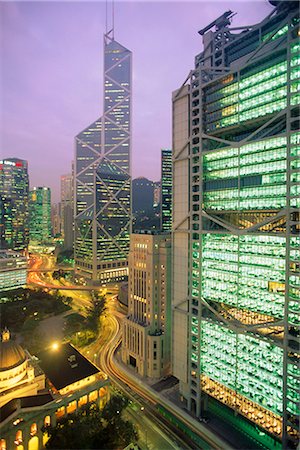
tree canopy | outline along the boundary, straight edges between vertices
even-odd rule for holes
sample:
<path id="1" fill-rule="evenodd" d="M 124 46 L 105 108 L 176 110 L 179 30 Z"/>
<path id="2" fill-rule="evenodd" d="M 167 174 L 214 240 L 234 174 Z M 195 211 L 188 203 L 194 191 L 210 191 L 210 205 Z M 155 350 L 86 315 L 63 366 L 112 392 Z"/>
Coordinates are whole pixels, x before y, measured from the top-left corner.
<path id="1" fill-rule="evenodd" d="M 8 300 L 4 302 L 0 302 L 0 313 L 2 326 L 7 326 L 10 330 L 18 332 L 20 331 L 28 319 L 32 319 L 36 322 L 47 317 L 52 314 L 56 315 L 64 312 L 70 309 L 70 298 L 63 296 L 56 292 L 51 294 L 41 289 L 36 289 L 21 288 L 0 294 L 0 299 L 5 296 Z"/>
<path id="2" fill-rule="evenodd" d="M 87 315 L 86 319 L 86 323 L 87 327 L 94 331 L 98 331 L 100 326 L 100 322 L 99 322 L 101 315 L 105 313 L 106 307 L 106 301 L 105 296 L 99 296 L 97 297 L 93 296 L 93 298 L 91 306 L 87 307 L 86 310 Z"/>
<path id="3" fill-rule="evenodd" d="M 55 427 L 47 427 L 47 431 L 50 438 L 46 445 L 46 449 L 112 449 L 123 448 L 138 439 L 137 431 L 132 423 L 123 419 L 122 414 L 123 409 L 128 405 L 128 400 L 118 395 L 112 397 L 101 412 L 99 408 L 95 403 L 89 404 L 82 407 L 74 413 L 60 419 Z"/>

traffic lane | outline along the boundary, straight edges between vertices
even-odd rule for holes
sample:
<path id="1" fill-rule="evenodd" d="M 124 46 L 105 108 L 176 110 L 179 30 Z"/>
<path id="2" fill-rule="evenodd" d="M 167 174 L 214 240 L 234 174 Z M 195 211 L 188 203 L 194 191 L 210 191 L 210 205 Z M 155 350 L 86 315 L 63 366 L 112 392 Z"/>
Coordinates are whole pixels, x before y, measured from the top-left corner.
<path id="1" fill-rule="evenodd" d="M 134 423 L 137 429 L 139 436 L 138 445 L 143 448 L 150 450 L 181 450 L 182 448 L 177 445 L 177 443 L 170 439 L 152 420 L 147 417 L 147 415 L 133 410 L 132 407 L 128 407 L 124 412 L 124 417 Z"/>

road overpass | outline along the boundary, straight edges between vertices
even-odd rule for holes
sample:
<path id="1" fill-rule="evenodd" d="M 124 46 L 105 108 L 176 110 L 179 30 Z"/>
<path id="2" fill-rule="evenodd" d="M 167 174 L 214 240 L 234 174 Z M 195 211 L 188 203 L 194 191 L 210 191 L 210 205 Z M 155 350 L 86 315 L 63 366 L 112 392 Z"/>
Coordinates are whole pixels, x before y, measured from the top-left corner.
<path id="1" fill-rule="evenodd" d="M 49 273 L 61 270 L 65 272 L 74 271 L 74 268 L 66 267 L 55 267 L 57 268 L 53 268 L 49 269 L 50 268 L 44 269 L 40 268 L 38 269 L 32 268 L 28 268 L 27 271 L 28 272 L 47 273 Z"/>
<path id="2" fill-rule="evenodd" d="M 40 282 L 41 281 L 34 281 L 30 280 L 29 284 L 31 285 L 35 285 L 40 287 L 52 290 L 68 290 L 75 291 L 73 290 L 84 291 L 94 291 L 103 288 L 100 286 L 81 286 L 83 285 L 78 286 L 74 285 L 70 286 L 59 285 L 61 286 Z"/>

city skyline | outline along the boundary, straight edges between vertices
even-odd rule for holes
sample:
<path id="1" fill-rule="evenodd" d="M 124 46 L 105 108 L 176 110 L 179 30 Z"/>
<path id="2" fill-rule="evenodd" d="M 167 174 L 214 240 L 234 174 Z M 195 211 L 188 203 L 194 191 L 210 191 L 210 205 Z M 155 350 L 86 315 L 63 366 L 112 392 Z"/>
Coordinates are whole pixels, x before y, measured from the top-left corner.
<path id="1" fill-rule="evenodd" d="M 300 12 L 297 0 L 195 0 L 191 1 L 65 0 L 4 0 L 0 6 L 0 41 L 3 108 L 0 123 L 0 190 L 0 450 L 34 450 L 67 448 L 122 449 L 300 450 L 300 99 Z"/>
<path id="2" fill-rule="evenodd" d="M 19 157 L 28 161 L 31 186 L 45 184 L 51 187 L 54 202 L 59 200 L 59 182 L 61 174 L 71 172 L 71 162 L 74 157 L 74 135 L 90 121 L 101 114 L 103 102 L 102 36 L 105 31 L 105 2 L 74 3 L 48 2 L 7 2 L 0 5 L 3 24 L 1 35 L 2 58 L 3 114 L 0 153 L 4 157 Z M 196 31 L 231 7 L 238 14 L 234 21 L 234 26 L 250 24 L 260 20 L 271 11 L 272 7 L 266 0 L 258 1 L 259 7 L 254 9 L 249 2 L 203 2 L 199 3 L 117 2 L 115 6 L 115 37 L 135 53 L 133 80 L 133 177 L 144 176 L 154 180 L 160 178 L 160 148 L 171 147 L 171 110 L 170 105 L 171 93 L 187 74 L 192 62 L 191 53 L 185 51 L 187 42 L 192 43 L 194 55 L 202 50 L 201 38 Z M 46 174 L 40 169 L 46 164 L 48 169 Z M 86 33 L 77 33 L 80 25 Z M 199 8 L 199 14 L 194 12 Z"/>

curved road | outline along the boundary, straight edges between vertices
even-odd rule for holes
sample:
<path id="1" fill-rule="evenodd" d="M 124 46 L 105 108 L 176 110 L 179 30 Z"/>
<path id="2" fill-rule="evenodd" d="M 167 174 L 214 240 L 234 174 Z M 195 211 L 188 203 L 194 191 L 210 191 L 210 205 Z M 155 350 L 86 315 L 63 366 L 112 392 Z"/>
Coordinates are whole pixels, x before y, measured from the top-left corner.
<path id="1" fill-rule="evenodd" d="M 87 356 L 92 355 L 93 362 L 99 366 L 110 378 L 116 386 L 135 402 L 144 405 L 141 409 L 148 418 L 157 425 L 157 429 L 163 430 L 164 435 L 167 435 L 171 444 L 170 449 L 178 448 L 186 450 L 191 450 L 199 448 L 196 444 L 175 426 L 169 422 L 157 411 L 156 406 L 158 403 L 162 405 L 183 423 L 208 444 L 210 449 L 220 449 L 229 450 L 230 448 L 227 444 L 204 426 L 193 419 L 185 412 L 166 399 L 159 395 L 152 389 L 137 379 L 123 367 L 116 362 L 114 356 L 121 343 L 121 331 L 120 326 L 124 313 L 117 311 L 112 302 L 108 302 L 108 313 L 103 321 L 103 332 L 98 341 L 90 346 L 84 352 Z M 37 257 L 34 262 L 28 275 L 28 282 L 45 288 L 61 290 L 64 289 L 72 291 L 85 290 L 96 290 L 92 287 L 80 286 L 68 286 L 54 285 L 47 283 L 39 277 L 38 272 L 42 271 L 40 266 L 44 264 L 42 257 Z M 46 272 L 50 269 L 52 264 L 50 259 L 46 258 Z M 146 446 L 148 447 L 146 433 Z M 138 416 L 142 417 L 139 412 Z"/>
<path id="2" fill-rule="evenodd" d="M 228 445 L 200 423 L 199 424 L 186 413 L 166 399 L 138 380 L 117 363 L 114 356 L 121 343 L 121 338 L 120 323 L 124 315 L 114 311 L 114 316 L 110 316 L 109 320 L 114 330 L 111 331 L 111 340 L 106 342 L 106 344 L 99 349 L 97 361 L 102 370 L 108 375 L 115 385 L 129 397 L 145 405 L 145 413 L 162 428 L 164 432 L 169 434 L 172 440 L 176 436 L 177 445 L 184 449 L 199 449 L 197 445 L 175 426 L 166 421 L 162 415 L 158 413 L 156 406 L 158 403 L 162 405 L 196 434 L 206 441 L 211 449 L 231 449 Z"/>

